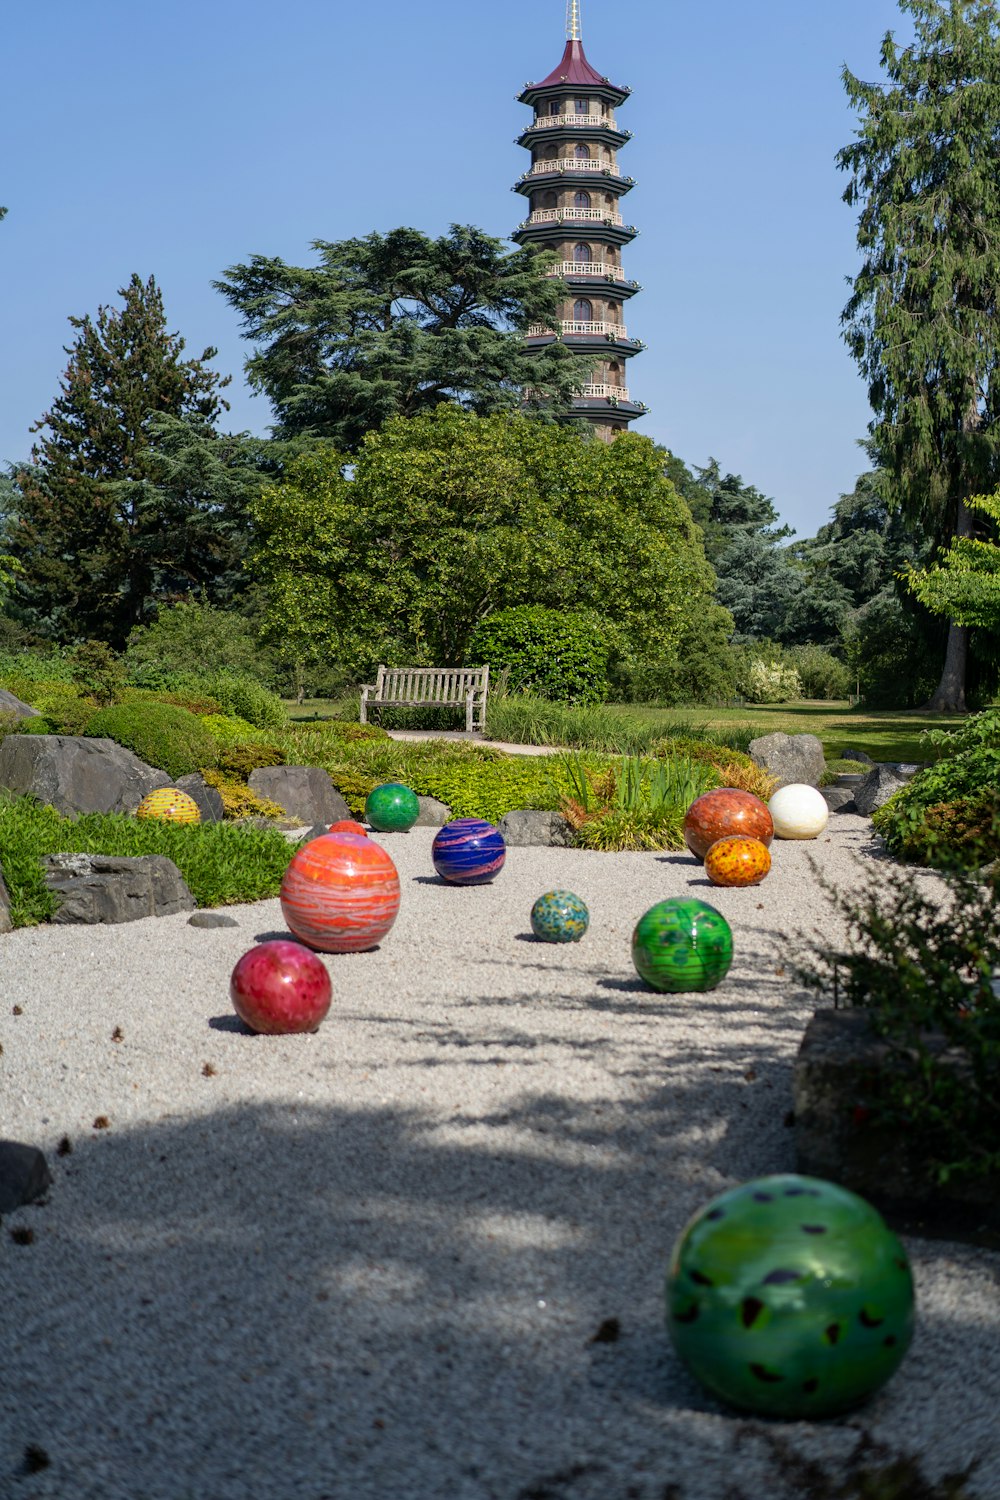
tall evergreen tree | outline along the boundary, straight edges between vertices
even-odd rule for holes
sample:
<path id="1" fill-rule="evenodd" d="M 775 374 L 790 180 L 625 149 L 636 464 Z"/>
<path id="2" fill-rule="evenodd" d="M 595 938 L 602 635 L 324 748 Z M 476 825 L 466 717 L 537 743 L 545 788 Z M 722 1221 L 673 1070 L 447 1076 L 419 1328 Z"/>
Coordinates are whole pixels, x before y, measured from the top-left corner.
<path id="1" fill-rule="evenodd" d="M 183 358 L 184 340 L 167 329 L 161 292 L 152 276 L 145 283 L 136 274 L 120 292 L 122 308 L 101 306 L 96 317 L 70 317 L 78 336 L 66 350 L 70 357 L 57 399 L 32 430 L 43 434 L 16 476 L 20 493 L 8 525 L 9 542 L 23 566 L 15 603 L 20 613 L 60 640 L 94 637 L 118 644 L 164 600 L 174 599 L 232 572 L 232 517 L 199 479 L 185 448 L 212 440 L 217 417 L 227 405 L 219 393 L 229 380 L 206 367 L 217 351 L 207 348 L 198 360 Z"/>
<path id="2" fill-rule="evenodd" d="M 870 452 L 890 478 L 893 502 L 941 546 L 974 533 L 969 497 L 994 490 L 1000 475 L 1000 321 L 997 304 L 1000 291 L 1000 15 L 992 0 L 900 0 L 900 9 L 913 18 L 916 39 L 904 48 L 887 32 L 880 51 L 887 84 L 866 84 L 845 68 L 845 89 L 860 118 L 856 140 L 838 154 L 838 166 L 851 174 L 844 201 L 859 206 L 858 243 L 864 259 L 843 315 L 846 342 L 866 379 L 873 412 Z M 951 625 L 941 679 L 927 706 L 940 710 L 964 709 L 968 630 L 957 623 Z"/>
<path id="3" fill-rule="evenodd" d="M 565 284 L 541 273 L 554 257 L 526 249 L 512 251 L 474 227 L 453 225 L 449 234 L 434 241 L 411 227 L 339 242 L 315 241 L 321 264 L 311 268 L 292 267 L 277 258 L 255 255 L 248 263 L 230 267 L 216 286 L 241 316 L 245 337 L 258 346 L 245 365 L 251 385 L 269 396 L 278 419 L 278 436 L 310 433 L 331 440 L 341 451 L 355 451 L 366 433 L 380 428 L 390 417 L 421 415 L 450 399 L 481 415 L 520 406 L 527 390 L 538 412 L 559 415 L 569 411 L 573 392 L 588 380 L 592 360 L 581 360 L 559 341 L 531 354 L 522 337 L 529 324 L 553 325 Z"/>

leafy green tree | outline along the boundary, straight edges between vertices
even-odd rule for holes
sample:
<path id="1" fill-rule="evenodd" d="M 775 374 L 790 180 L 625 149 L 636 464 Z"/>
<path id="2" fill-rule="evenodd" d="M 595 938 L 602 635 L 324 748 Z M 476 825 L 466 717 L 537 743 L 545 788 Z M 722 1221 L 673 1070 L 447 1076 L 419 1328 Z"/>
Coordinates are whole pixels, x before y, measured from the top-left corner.
<path id="1" fill-rule="evenodd" d="M 926 607 L 966 627 L 981 627 L 993 633 L 1000 632 L 1000 546 L 995 541 L 965 536 L 957 538 L 938 563 L 927 569 L 911 571 L 906 577 L 907 585 Z M 1000 521 L 1000 495 L 970 497 L 968 504 L 970 510 L 997 525 Z"/>
<path id="2" fill-rule="evenodd" d="M 914 19 L 915 41 L 904 48 L 887 32 L 880 51 L 887 84 L 870 84 L 844 69 L 846 91 L 859 116 L 857 139 L 838 154 L 838 165 L 851 174 L 844 201 L 859 207 L 858 240 L 863 260 L 843 315 L 846 341 L 866 380 L 872 409 L 870 452 L 890 477 L 892 502 L 940 545 L 972 535 L 971 496 L 995 490 L 1000 471 L 997 368 L 1000 350 L 997 298 L 1000 287 L 1000 14 L 989 0 L 900 0 L 900 9 Z M 966 626 L 951 624 L 942 675 L 928 706 L 942 711 L 964 708 L 968 641 Z"/>
<path id="3" fill-rule="evenodd" d="M 150 624 L 135 627 L 130 634 L 123 662 L 134 683 L 155 686 L 165 678 L 187 674 L 197 677 L 206 677 L 223 670 L 268 679 L 269 664 L 251 624 L 238 613 L 187 600 L 162 608 Z"/>
<path id="4" fill-rule="evenodd" d="M 434 241 L 411 227 L 339 242 L 315 241 L 320 263 L 313 268 L 290 267 L 278 258 L 256 255 L 246 264 L 233 265 L 216 285 L 242 318 L 244 336 L 257 346 L 245 366 L 251 385 L 268 396 L 278 419 L 278 436 L 314 433 L 348 452 L 393 416 L 416 417 L 451 399 L 480 414 L 519 407 L 527 393 L 538 414 L 566 414 L 575 391 L 589 378 L 592 360 L 581 360 L 559 341 L 531 354 L 522 339 L 529 324 L 551 325 L 567 292 L 563 282 L 542 274 L 555 257 L 527 249 L 512 251 L 474 227 L 453 225 L 449 234 Z"/>
<path id="5" fill-rule="evenodd" d="M 229 382 L 206 366 L 216 351 L 208 348 L 198 360 L 183 359 L 184 339 L 167 330 L 161 293 L 152 276 L 145 283 L 135 274 L 121 294 L 122 308 L 100 307 L 97 317 L 70 318 L 76 333 L 57 399 L 32 430 L 44 434 L 32 451 L 33 462 L 16 471 L 19 493 L 7 524 L 11 548 L 24 566 L 15 601 L 19 610 L 60 640 L 105 639 L 117 646 L 161 602 L 219 582 L 230 589 L 242 542 L 223 478 L 223 445 L 214 435 L 214 423 L 225 405 L 219 391 Z"/>
<path id="6" fill-rule="evenodd" d="M 589 442 L 571 429 L 517 415 L 478 416 L 444 404 L 427 416 L 394 419 L 365 440 L 352 465 L 334 450 L 318 450 L 294 463 L 284 481 L 265 490 L 254 508 L 256 538 L 253 564 L 267 590 L 267 622 L 274 638 L 328 656 L 362 675 L 378 664 L 461 664 L 475 626 L 495 611 L 522 604 L 595 612 L 611 623 L 626 657 L 676 664 L 692 618 L 698 619 L 703 647 L 712 631 L 723 641 L 732 620 L 713 603 L 714 579 L 687 507 L 663 474 L 662 458 L 648 439 L 625 433 L 611 445 Z"/>

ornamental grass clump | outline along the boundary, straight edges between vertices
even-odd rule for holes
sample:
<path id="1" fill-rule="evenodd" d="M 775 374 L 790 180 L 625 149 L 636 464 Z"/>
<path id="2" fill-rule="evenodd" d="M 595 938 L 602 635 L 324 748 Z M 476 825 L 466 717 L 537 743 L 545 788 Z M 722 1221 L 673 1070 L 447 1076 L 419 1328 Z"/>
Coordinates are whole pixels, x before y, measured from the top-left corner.
<path id="1" fill-rule="evenodd" d="M 722 784 L 713 766 L 684 757 L 656 761 L 640 757 L 624 757 L 614 763 L 602 765 L 583 755 L 559 757 L 563 776 L 571 788 L 560 796 L 560 809 L 574 830 L 574 841 L 578 846 L 607 851 L 677 849 L 684 848 L 683 819 L 690 804 L 705 791 Z"/>
<path id="2" fill-rule="evenodd" d="M 878 1120 L 901 1128 L 938 1181 L 1000 1173 L 1000 873 L 982 879 L 961 871 L 918 882 L 909 871 L 862 870 L 850 893 L 836 887 L 815 870 L 815 878 L 846 928 L 846 941 L 834 945 L 815 940 L 804 945 L 795 962 L 796 978 L 825 1002 L 864 1009 L 874 1032 L 887 1043 L 895 1065 L 880 1070 L 873 1110 Z"/>

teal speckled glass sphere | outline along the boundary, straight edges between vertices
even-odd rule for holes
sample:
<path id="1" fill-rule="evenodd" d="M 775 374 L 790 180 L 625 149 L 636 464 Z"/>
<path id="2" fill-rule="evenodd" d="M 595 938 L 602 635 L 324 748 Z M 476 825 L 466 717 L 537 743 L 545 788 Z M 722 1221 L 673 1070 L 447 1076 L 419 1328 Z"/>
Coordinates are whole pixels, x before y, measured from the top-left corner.
<path id="1" fill-rule="evenodd" d="M 533 933 L 540 940 L 552 943 L 563 943 L 579 941 L 587 930 L 589 923 L 589 911 L 583 900 L 570 891 L 555 889 L 547 892 L 537 898 L 532 907 L 530 919 Z"/>
<path id="2" fill-rule="evenodd" d="M 668 1327 L 675 1347 L 693 1374 L 718 1396 L 737 1407 L 764 1416 L 792 1419 L 826 1418 L 852 1409 L 883 1385 L 900 1365 L 912 1338 L 914 1298 L 911 1270 L 903 1247 L 872 1206 L 846 1189 L 815 1178 L 781 1174 L 756 1179 L 715 1198 L 690 1221 L 675 1245 L 666 1285 Z"/>
<path id="3" fill-rule="evenodd" d="M 673 993 L 711 990 L 719 984 L 728 972 L 733 956 L 732 934 L 728 922 L 713 906 L 693 898 L 678 897 L 662 901 L 648 910 L 637 924 L 632 937 L 632 957 L 637 971 L 643 980 L 657 990 Z"/>
<path id="4" fill-rule="evenodd" d="M 417 795 L 408 787 L 402 784 L 389 782 L 376 787 L 366 798 L 365 815 L 371 828 L 380 832 L 395 832 L 408 831 L 416 823 L 420 810 Z"/>

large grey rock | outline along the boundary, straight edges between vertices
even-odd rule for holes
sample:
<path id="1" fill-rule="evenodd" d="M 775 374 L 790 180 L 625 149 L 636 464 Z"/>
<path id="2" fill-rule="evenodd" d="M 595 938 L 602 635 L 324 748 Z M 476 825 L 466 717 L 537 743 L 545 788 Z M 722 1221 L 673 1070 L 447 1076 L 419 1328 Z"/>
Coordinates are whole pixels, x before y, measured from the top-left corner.
<path id="1" fill-rule="evenodd" d="M 516 810 L 507 813 L 500 821 L 499 829 L 509 847 L 539 846 L 568 847 L 572 839 L 572 830 L 566 819 L 558 812 L 547 810 Z"/>
<path id="2" fill-rule="evenodd" d="M 271 800 L 283 808 L 286 814 L 299 820 L 303 824 L 329 823 L 350 817 L 350 811 L 344 799 L 334 786 L 328 773 L 316 767 L 286 765 L 254 769 L 248 779 L 249 788 L 259 796 Z"/>
<path id="3" fill-rule="evenodd" d="M 846 812 L 855 813 L 857 810 L 854 797 L 854 789 L 840 786 L 829 786 L 821 789 L 821 794 L 832 812 Z"/>
<path id="4" fill-rule="evenodd" d="M 194 772 L 181 777 L 174 784 L 178 789 L 187 793 L 198 805 L 203 823 L 224 821 L 224 806 L 221 793 L 215 788 L 209 786 L 200 773 Z"/>
<path id="5" fill-rule="evenodd" d="M 8 933 L 13 930 L 13 921 L 11 916 L 9 891 L 4 880 L 2 869 L 0 867 L 0 934 Z"/>
<path id="6" fill-rule="evenodd" d="M 94 812 L 132 814 L 148 791 L 171 785 L 168 775 L 143 763 L 135 754 L 107 739 L 54 735 L 9 735 L 0 743 L 0 786 L 18 795 L 30 794 L 65 815 Z"/>
<path id="7" fill-rule="evenodd" d="M 420 811 L 414 826 L 421 827 L 442 827 L 452 819 L 452 810 L 445 804 L 432 796 L 418 796 Z"/>
<path id="8" fill-rule="evenodd" d="M 886 1079 L 907 1072 L 909 1060 L 874 1033 L 864 1010 L 818 1011 L 809 1023 L 794 1065 L 794 1092 L 797 1168 L 802 1173 L 838 1182 L 872 1201 L 895 1222 L 909 1227 L 938 1226 L 957 1239 L 1000 1230 L 1000 1177 L 956 1178 L 939 1185 L 907 1125 L 878 1118 L 878 1106 L 886 1099 Z M 927 1048 L 960 1077 L 969 1070 L 968 1058 L 956 1051 L 949 1052 L 945 1037 L 930 1033 L 923 1039 Z"/>
<path id="9" fill-rule="evenodd" d="M 909 778 L 888 765 L 877 765 L 854 789 L 854 798 L 857 809 L 863 816 L 869 816 L 886 802 L 897 791 L 906 784 Z"/>
<path id="10" fill-rule="evenodd" d="M 8 691 L 0 689 L 0 714 L 14 714 L 17 718 L 38 717 L 40 712 L 24 702 Z"/>
<path id="11" fill-rule="evenodd" d="M 0 1213 L 8 1213 L 41 1197 L 51 1185 L 52 1179 L 45 1157 L 39 1148 L 10 1140 L 0 1140 Z"/>
<path id="12" fill-rule="evenodd" d="M 48 855 L 43 861 L 48 888 L 61 898 L 61 903 L 52 920 L 57 923 L 115 924 L 152 916 L 163 916 L 195 909 L 195 901 L 175 864 L 165 856 L 155 855 L 124 857 L 74 853 Z"/>
<path id="13" fill-rule="evenodd" d="M 817 787 L 826 770 L 826 763 L 822 743 L 816 736 L 809 734 L 790 735 L 777 732 L 754 740 L 749 745 L 749 753 L 754 762 L 777 779 L 779 786 L 791 784 L 806 784 Z"/>

